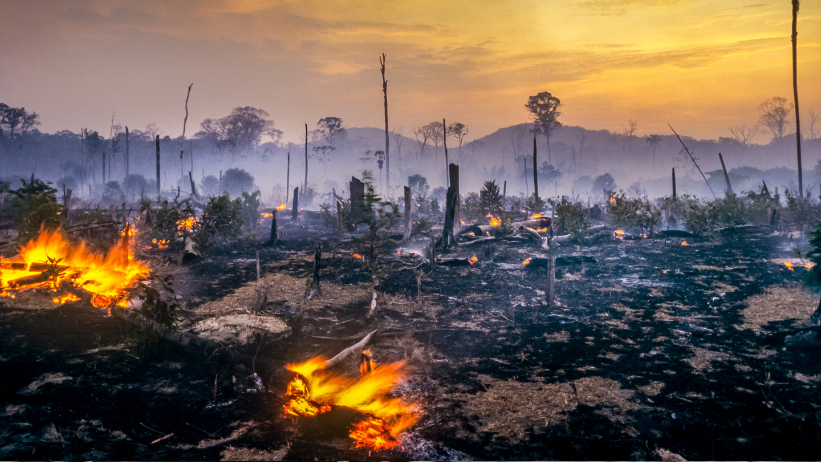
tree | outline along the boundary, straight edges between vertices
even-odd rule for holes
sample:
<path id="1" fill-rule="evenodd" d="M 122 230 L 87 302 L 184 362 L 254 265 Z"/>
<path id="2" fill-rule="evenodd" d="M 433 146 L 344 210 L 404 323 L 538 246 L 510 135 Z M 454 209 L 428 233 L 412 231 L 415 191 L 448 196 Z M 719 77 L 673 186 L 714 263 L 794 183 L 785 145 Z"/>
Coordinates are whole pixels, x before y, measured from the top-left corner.
<path id="1" fill-rule="evenodd" d="M 798 86 L 797 81 L 797 18 L 800 4 L 799 0 L 792 0 L 792 37 L 791 35 L 792 49 L 793 79 L 794 99 L 795 109 L 796 129 L 797 165 L 799 189 L 799 197 L 803 199 L 804 195 L 803 186 L 801 149 L 801 135 L 799 111 Z"/>
<path id="2" fill-rule="evenodd" d="M 138 194 L 142 195 L 148 186 L 148 181 L 143 175 L 139 174 L 130 174 L 124 179 L 123 184 L 123 188 L 124 192 L 128 194 L 129 197 L 133 197 Z"/>
<path id="3" fill-rule="evenodd" d="M 404 139 L 403 132 L 403 126 L 394 127 L 393 132 L 394 143 L 397 148 L 397 156 L 400 162 L 400 171 L 401 169 L 401 147 Z"/>
<path id="4" fill-rule="evenodd" d="M 563 173 L 547 162 L 543 162 L 538 171 L 538 175 L 539 181 L 546 185 L 550 182 L 554 181 L 561 177 Z"/>
<path id="5" fill-rule="evenodd" d="M 233 155 L 251 150 L 257 147 L 263 135 L 267 134 L 274 126 L 274 122 L 268 119 L 269 115 L 266 111 L 248 106 L 235 108 L 229 115 L 219 119 L 208 118 L 202 121 L 201 126 L 202 130 L 196 133 L 195 137 L 209 141 L 220 151 L 228 150 Z"/>
<path id="6" fill-rule="evenodd" d="M 332 146 L 345 137 L 345 131 L 342 119 L 337 117 L 326 117 L 321 119 L 317 123 L 317 127 L 316 131 L 317 139 L 324 139 Z"/>
<path id="7" fill-rule="evenodd" d="M 203 195 L 208 196 L 215 196 L 220 194 L 219 187 L 219 179 L 212 175 L 209 175 L 202 179 L 201 186 Z"/>
<path id="8" fill-rule="evenodd" d="M 616 183 L 613 177 L 609 173 L 605 173 L 595 178 L 593 182 L 593 190 L 595 196 L 601 191 L 606 200 L 608 194 L 612 192 L 616 189 Z"/>
<path id="9" fill-rule="evenodd" d="M 504 208 L 504 199 L 499 188 L 494 179 L 490 181 L 485 181 L 479 195 L 479 209 L 483 217 L 488 213 L 498 215 Z"/>
<path id="10" fill-rule="evenodd" d="M 420 147 L 420 151 L 419 158 L 423 158 L 424 150 L 430 138 L 431 134 L 426 126 L 422 126 L 413 129 L 413 133 L 417 142 L 418 142 Z"/>
<path id="11" fill-rule="evenodd" d="M 425 126 L 425 127 L 429 134 L 429 137 L 433 142 L 435 146 L 435 157 L 438 161 L 438 148 L 440 144 L 443 140 L 445 135 L 444 131 L 444 127 L 442 123 L 437 121 L 435 121 Z"/>
<path id="12" fill-rule="evenodd" d="M 656 152 L 658 143 L 662 140 L 661 135 L 654 134 L 652 135 L 647 135 L 645 138 L 647 143 L 652 146 L 653 154 L 653 170 L 655 173 L 656 163 Z"/>
<path id="13" fill-rule="evenodd" d="M 575 136 L 577 141 L 579 142 L 579 165 L 583 165 L 584 144 L 588 136 L 588 132 L 583 128 L 580 127 Z"/>
<path id="14" fill-rule="evenodd" d="M 34 112 L 28 113 L 24 107 L 18 108 L 14 108 L 0 102 L 0 139 L 7 152 L 10 148 L 10 143 L 19 141 L 22 138 L 35 126 L 40 124 L 39 120 L 39 115 Z M 8 170 L 8 163 L 11 156 L 8 152 L 3 156 L 4 160 L 3 164 L 4 170 Z"/>
<path id="15" fill-rule="evenodd" d="M 737 145 L 741 155 L 744 154 L 752 139 L 756 134 L 758 132 L 759 126 L 736 125 L 728 128 L 735 142 L 734 149 L 735 149 Z"/>
<path id="16" fill-rule="evenodd" d="M 548 158 L 548 162 L 551 161 L 550 138 L 552 131 L 562 125 L 557 118 L 562 114 L 557 110 L 561 105 L 560 99 L 547 92 L 541 92 L 534 96 L 530 96 L 525 106 L 533 116 L 534 124 L 533 132 L 536 134 L 543 134 L 547 140 Z"/>
<path id="17" fill-rule="evenodd" d="M 388 190 L 390 191 L 390 174 L 389 169 L 390 163 L 390 159 L 389 155 L 390 151 L 389 147 L 390 143 L 388 115 L 387 86 L 387 81 L 385 78 L 386 55 L 383 53 L 380 59 L 381 72 L 383 84 L 385 119 L 385 148 L 386 174 L 386 185 Z"/>
<path id="18" fill-rule="evenodd" d="M 233 167 L 225 172 L 222 179 L 222 187 L 224 191 L 235 197 L 241 196 L 242 192 L 252 191 L 253 187 L 254 179 L 247 171 Z"/>
<path id="19" fill-rule="evenodd" d="M 819 114 L 813 110 L 809 110 L 809 123 L 808 132 L 810 140 L 814 140 L 818 138 L 819 132 L 815 127 L 819 120 Z"/>
<path id="20" fill-rule="evenodd" d="M 422 197 L 427 197 L 430 189 L 428 182 L 426 178 L 419 174 L 415 174 L 408 177 L 408 185 L 415 194 Z"/>
<path id="21" fill-rule="evenodd" d="M 761 103 L 758 109 L 760 113 L 759 120 L 760 124 L 768 128 L 771 132 L 773 136 L 773 141 L 777 140 L 783 137 L 789 128 L 789 122 L 787 118 L 793 109 L 793 103 L 788 104 L 786 98 L 780 97 L 773 97 Z"/>
<path id="22" fill-rule="evenodd" d="M 463 143 L 463 139 L 467 136 L 469 132 L 469 127 L 466 125 L 458 122 L 451 124 L 448 128 L 448 133 L 455 137 L 459 143 L 459 158 L 461 158 L 461 148 Z"/>

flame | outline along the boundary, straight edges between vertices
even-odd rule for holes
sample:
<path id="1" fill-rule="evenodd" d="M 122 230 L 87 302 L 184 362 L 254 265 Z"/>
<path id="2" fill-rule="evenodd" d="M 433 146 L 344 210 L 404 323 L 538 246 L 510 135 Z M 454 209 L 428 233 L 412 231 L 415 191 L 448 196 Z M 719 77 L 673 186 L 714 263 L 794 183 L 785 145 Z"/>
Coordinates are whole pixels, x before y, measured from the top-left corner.
<path id="1" fill-rule="evenodd" d="M 793 266 L 794 265 L 790 262 L 785 262 L 784 264 L 790 271 L 794 271 Z"/>
<path id="2" fill-rule="evenodd" d="M 196 222 L 196 218 L 194 217 L 190 217 L 186 219 L 178 221 L 177 224 L 177 228 L 180 232 L 184 230 L 189 232 L 192 231 L 193 227 Z"/>
<path id="3" fill-rule="evenodd" d="M 353 258 L 358 259 L 362 259 L 362 256 L 358 254 L 353 254 Z"/>
<path id="4" fill-rule="evenodd" d="M 327 361 L 324 357 L 314 357 L 302 363 L 287 365 L 287 369 L 297 374 L 288 386 L 286 394 L 293 397 L 283 408 L 288 415 L 311 416 L 330 410 L 331 405 L 343 406 L 355 409 L 371 415 L 356 425 L 350 435 L 358 447 L 368 446 L 377 449 L 394 447 L 397 435 L 416 422 L 415 406 L 399 399 L 387 397 L 392 387 L 404 379 L 404 375 L 400 372 L 406 362 L 402 361 L 386 364 L 375 364 L 368 354 L 363 365 L 371 366 L 371 371 L 353 379 L 334 374 L 324 369 Z"/>
<path id="5" fill-rule="evenodd" d="M 12 291 L 16 291 L 47 286 L 52 292 L 58 292 L 60 286 L 63 281 L 70 281 L 75 287 L 79 287 L 93 294 L 92 305 L 102 308 L 108 307 L 124 298 L 125 294 L 124 290 L 129 287 L 139 278 L 149 275 L 149 269 L 145 263 L 134 259 L 132 249 L 123 249 L 123 243 L 120 239 L 106 255 L 97 254 L 86 248 L 84 244 L 74 246 L 65 240 L 59 229 L 52 232 L 41 231 L 40 235 L 22 248 L 19 255 L 11 259 L 0 258 L 0 296 L 14 296 Z M 76 299 L 68 295 L 53 298 L 55 304 Z M 60 269 L 60 273 L 48 278 L 44 271 L 53 267 Z M 58 262 L 54 265 L 49 264 L 49 259 Z M 133 245 L 133 240 L 127 239 L 129 246 Z"/>
<path id="6" fill-rule="evenodd" d="M 609 203 L 615 204 L 617 203 L 616 199 L 614 197 L 610 197 L 609 201 L 611 202 Z"/>
<path id="7" fill-rule="evenodd" d="M 623 230 L 616 230 L 615 233 L 617 236 L 621 236 L 625 234 Z"/>
<path id="8" fill-rule="evenodd" d="M 282 204 L 276 208 L 278 209 L 276 210 L 284 210 L 286 208 L 286 204 Z"/>
<path id="9" fill-rule="evenodd" d="M 79 300 L 81 299 L 75 295 L 71 293 L 57 297 L 53 298 L 53 303 L 58 304 L 63 304 Z"/>
<path id="10" fill-rule="evenodd" d="M 689 246 L 689 245 L 686 241 L 682 241 L 682 244 L 680 245 L 685 246 Z"/>
<path id="11" fill-rule="evenodd" d="M 815 265 L 814 263 L 810 262 L 809 262 L 803 266 L 807 270 L 811 270 Z"/>
<path id="12" fill-rule="evenodd" d="M 529 257 L 528 259 L 524 260 L 523 265 L 525 265 L 525 266 L 530 264 L 531 260 Z"/>
<path id="13" fill-rule="evenodd" d="M 271 217 L 274 215 L 271 213 L 260 213 L 261 216 L 265 218 Z"/>
<path id="14" fill-rule="evenodd" d="M 499 226 L 501 223 L 499 218 L 495 217 L 491 217 L 491 222 L 489 223 L 493 226 Z"/>
<path id="15" fill-rule="evenodd" d="M 538 228 L 537 231 L 538 232 L 542 233 L 543 232 L 547 232 L 548 229 L 546 228 Z"/>
<path id="16" fill-rule="evenodd" d="M 534 214 L 532 218 L 535 219 L 541 218 L 543 216 L 540 214 Z"/>
<path id="17" fill-rule="evenodd" d="M 473 262 L 478 262 L 478 257 L 474 256 L 469 259 L 469 260 Z"/>

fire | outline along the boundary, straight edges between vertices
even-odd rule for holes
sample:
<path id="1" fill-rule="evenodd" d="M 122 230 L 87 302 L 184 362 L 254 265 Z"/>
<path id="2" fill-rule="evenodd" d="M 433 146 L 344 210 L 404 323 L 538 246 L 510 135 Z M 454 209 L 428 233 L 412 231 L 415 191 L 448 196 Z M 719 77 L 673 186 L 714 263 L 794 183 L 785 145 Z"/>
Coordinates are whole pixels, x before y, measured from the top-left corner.
<path id="1" fill-rule="evenodd" d="M 276 208 L 278 209 L 276 210 L 284 210 L 286 208 L 286 204 L 282 204 Z"/>
<path id="2" fill-rule="evenodd" d="M 271 217 L 274 215 L 271 213 L 260 213 L 261 216 L 265 218 Z"/>
<path id="3" fill-rule="evenodd" d="M 790 262 L 785 262 L 784 264 L 790 271 L 794 271 L 793 266 L 794 265 Z"/>
<path id="4" fill-rule="evenodd" d="M 499 218 L 498 217 L 494 217 L 490 215 L 487 215 L 491 218 L 490 225 L 495 226 L 499 226 L 501 223 Z"/>
<path id="5" fill-rule="evenodd" d="M 63 281 L 69 281 L 73 286 L 84 289 L 92 294 L 92 305 L 102 308 L 108 307 L 124 298 L 124 290 L 129 287 L 138 279 L 149 275 L 149 270 L 145 263 L 134 259 L 132 250 L 124 249 L 122 239 L 105 255 L 94 253 L 82 245 L 74 246 L 65 240 L 60 230 L 50 232 L 42 231 L 38 237 L 27 244 L 22 248 L 19 255 L 11 259 L 0 258 L 0 295 L 11 296 L 13 291 L 43 287 L 57 293 Z M 70 295 L 61 295 L 52 299 L 56 304 L 78 299 Z M 133 240 L 128 239 L 129 246 L 133 244 Z"/>
<path id="6" fill-rule="evenodd" d="M 313 416 L 331 409 L 332 405 L 350 407 L 371 416 L 355 425 L 350 435 L 354 440 L 357 447 L 371 447 L 375 449 L 396 447 L 398 435 L 416 422 L 415 406 L 399 399 L 387 397 L 392 387 L 404 379 L 404 375 L 400 372 L 406 362 L 402 361 L 388 364 L 377 364 L 370 358 L 370 352 L 365 350 L 360 368 L 361 375 L 357 378 L 350 378 L 332 373 L 324 369 L 327 361 L 324 357 L 316 357 L 302 363 L 288 365 L 287 369 L 297 374 L 288 386 L 286 394 L 293 398 L 284 406 L 285 414 L 299 416 Z"/>
<path id="7" fill-rule="evenodd" d="M 470 258 L 469 261 L 476 262 L 478 262 L 478 257 L 474 256 Z"/>
<path id="8" fill-rule="evenodd" d="M 525 265 L 525 266 L 530 264 L 531 260 L 529 257 L 528 259 L 524 260 L 523 265 Z"/>
<path id="9" fill-rule="evenodd" d="M 353 254 L 353 258 L 358 259 L 362 259 L 362 256 L 358 254 Z"/>
<path id="10" fill-rule="evenodd" d="M 548 229 L 546 228 L 539 228 L 538 227 L 537 232 L 544 233 L 542 232 L 547 232 Z"/>
<path id="11" fill-rule="evenodd" d="M 809 262 L 803 266 L 807 270 L 811 270 L 815 265 L 814 263 L 810 262 Z"/>
<path id="12" fill-rule="evenodd" d="M 690 245 L 686 242 L 688 241 L 682 241 L 682 244 L 680 245 L 684 246 L 688 246 Z"/>
<path id="13" fill-rule="evenodd" d="M 609 203 L 616 204 L 617 202 L 617 201 L 614 197 L 610 197 L 609 201 L 611 202 Z"/>
<path id="14" fill-rule="evenodd" d="M 625 234 L 623 230 L 616 230 L 615 232 L 616 236 L 620 237 L 624 235 Z"/>
<path id="15" fill-rule="evenodd" d="M 188 219 L 178 221 L 177 224 L 177 228 L 180 232 L 184 230 L 188 232 L 192 231 L 193 227 L 196 223 L 196 219 L 197 218 L 193 217 L 186 218 Z"/>
<path id="16" fill-rule="evenodd" d="M 159 242 L 156 238 L 152 240 L 152 245 L 147 245 L 147 246 L 143 247 L 144 250 L 149 250 L 154 248 L 159 249 L 163 249 L 168 248 L 168 241 L 165 239 L 159 240 Z M 153 244 L 156 247 L 152 247 Z"/>

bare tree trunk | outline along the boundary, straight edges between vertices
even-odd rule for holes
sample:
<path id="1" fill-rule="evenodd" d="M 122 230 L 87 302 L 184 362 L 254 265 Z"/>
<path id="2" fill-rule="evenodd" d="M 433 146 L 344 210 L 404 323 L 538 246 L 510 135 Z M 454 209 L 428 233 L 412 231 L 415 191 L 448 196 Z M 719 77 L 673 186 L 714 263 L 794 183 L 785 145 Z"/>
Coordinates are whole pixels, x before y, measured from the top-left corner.
<path id="1" fill-rule="evenodd" d="M 106 181 L 106 154 L 104 150 L 102 153 L 102 175 L 103 185 L 105 185 Z"/>
<path id="2" fill-rule="evenodd" d="M 290 187 L 290 150 L 287 155 L 287 160 L 286 181 L 286 196 L 285 200 L 286 208 L 289 199 Z"/>
<path id="3" fill-rule="evenodd" d="M 533 170 L 534 182 L 534 195 L 535 201 L 537 204 L 539 199 L 538 184 L 538 180 L 537 176 L 538 172 L 537 157 L 537 151 L 536 138 L 534 135 L 533 150 L 533 166 L 534 172 Z"/>
<path id="4" fill-rule="evenodd" d="M 298 200 L 299 186 L 294 189 L 293 203 L 292 214 L 292 220 L 296 222 L 298 218 Z"/>
<path id="5" fill-rule="evenodd" d="M 675 168 L 672 168 L 672 198 L 675 202 L 676 198 L 676 185 Z"/>
<path id="6" fill-rule="evenodd" d="M 184 120 L 184 125 L 181 139 L 180 144 L 180 154 L 181 170 L 180 181 L 183 181 L 184 175 L 183 155 L 184 153 L 184 139 L 187 122 L 188 114 L 188 107 L 187 107 L 190 95 L 190 92 L 193 84 L 189 85 L 186 99 L 185 104 L 185 108 L 186 114 Z"/>
<path id="7" fill-rule="evenodd" d="M 341 241 L 344 235 L 343 229 L 343 225 L 342 206 L 340 201 L 336 201 L 337 215 L 337 226 L 338 236 Z"/>
<path id="8" fill-rule="evenodd" d="M 156 135 L 155 144 L 156 142 L 156 191 L 158 195 L 161 193 L 160 173 L 161 169 L 160 164 L 160 139 L 159 135 Z"/>
<path id="9" fill-rule="evenodd" d="M 125 130 L 125 139 L 126 143 L 125 156 L 125 165 L 126 173 L 125 177 L 127 178 L 128 177 L 130 172 L 129 167 L 130 154 L 129 143 L 129 129 L 126 125 Z"/>
<path id="10" fill-rule="evenodd" d="M 269 244 L 274 244 L 278 240 L 277 229 L 277 211 L 275 208 L 272 212 L 272 220 L 271 231 L 270 235 Z"/>
<path id="11" fill-rule="evenodd" d="M 801 146 L 801 136 L 799 112 L 799 105 L 797 79 L 797 17 L 799 9 L 799 0 L 792 0 L 792 50 L 793 78 L 794 98 L 795 106 L 796 128 L 797 156 L 799 191 L 799 196 L 802 200 L 804 196 L 803 185 Z"/>
<path id="12" fill-rule="evenodd" d="M 191 189 L 191 195 L 195 198 L 197 198 L 198 197 L 195 186 L 195 183 L 192 176 L 192 174 L 189 170 L 189 177 Z"/>
<path id="13" fill-rule="evenodd" d="M 721 153 L 718 153 L 719 156 L 723 171 L 724 174 L 727 187 L 727 194 L 733 194 L 733 192 L 728 174 L 725 164 L 723 160 L 723 157 Z"/>
<path id="14" fill-rule="evenodd" d="M 448 173 L 449 166 L 447 146 L 446 143 L 447 128 L 446 123 L 443 117 L 443 141 L 446 163 L 446 187 L 450 187 L 450 183 Z"/>
<path id="15" fill-rule="evenodd" d="M 303 194 L 307 189 L 308 167 L 308 127 L 306 122 L 305 127 L 305 174 L 303 186 Z"/>
<path id="16" fill-rule="evenodd" d="M 386 177 L 386 190 L 388 191 L 388 195 L 390 198 L 390 169 L 389 144 L 388 112 L 387 89 L 387 81 L 385 78 L 385 71 L 386 55 L 383 53 L 380 59 L 381 71 L 383 83 L 384 104 L 385 114 L 385 155 Z"/>
<path id="17" fill-rule="evenodd" d="M 553 256 L 548 257 L 547 282 L 545 291 L 546 293 L 546 298 L 547 308 L 550 309 L 554 308 L 555 304 L 555 263 L 557 257 Z"/>
<path id="18" fill-rule="evenodd" d="M 404 199 L 405 203 L 404 218 L 404 239 L 406 240 L 410 238 L 411 232 L 411 200 L 412 202 L 411 189 L 405 185 L 404 190 Z"/>

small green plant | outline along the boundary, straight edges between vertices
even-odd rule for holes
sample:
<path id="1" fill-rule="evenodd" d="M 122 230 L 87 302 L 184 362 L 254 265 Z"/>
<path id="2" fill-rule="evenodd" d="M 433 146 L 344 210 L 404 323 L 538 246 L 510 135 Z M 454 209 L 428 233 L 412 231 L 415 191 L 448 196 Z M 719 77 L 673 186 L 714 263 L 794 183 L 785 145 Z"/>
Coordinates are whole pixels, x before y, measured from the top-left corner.
<path id="1" fill-rule="evenodd" d="M 460 214 L 461 218 L 467 222 L 474 222 L 479 220 L 487 214 L 481 206 L 481 200 L 480 195 L 475 192 L 469 192 L 469 193 L 461 195 Z"/>
<path id="2" fill-rule="evenodd" d="M 241 208 L 243 216 L 243 220 L 247 227 L 252 230 L 256 229 L 257 224 L 259 220 L 260 191 L 257 190 L 251 194 L 243 191 L 242 196 Z"/>
<path id="3" fill-rule="evenodd" d="M 210 197 L 203 212 L 202 217 L 193 230 L 193 235 L 192 239 L 198 251 L 204 252 L 227 245 L 230 241 L 240 235 L 241 229 L 244 222 L 244 215 L 241 210 L 242 202 L 239 198 L 232 200 L 228 194 L 215 197 Z"/>
<path id="4" fill-rule="evenodd" d="M 712 203 L 702 204 L 696 201 L 688 202 L 687 208 L 683 209 L 682 218 L 683 223 L 688 230 L 704 238 L 712 238 L 718 226 L 718 217 Z"/>
<path id="5" fill-rule="evenodd" d="M 489 213 L 495 215 L 504 209 L 504 199 L 499 188 L 494 179 L 490 181 L 485 181 L 479 195 L 479 207 L 481 215 L 483 216 Z"/>
<path id="6" fill-rule="evenodd" d="M 34 239 L 41 231 L 54 231 L 64 225 L 64 219 L 61 215 L 62 209 L 56 198 L 57 190 L 51 186 L 51 182 L 44 182 L 33 177 L 30 181 L 21 178 L 22 187 L 13 191 L 12 210 L 18 232 L 18 242 L 22 244 Z"/>
<path id="7" fill-rule="evenodd" d="M 176 239 L 179 228 L 179 223 L 195 216 L 194 211 L 190 204 L 187 200 L 179 202 L 176 199 L 169 205 L 168 201 L 163 201 L 162 205 L 156 212 L 152 230 L 152 237 L 159 239 L 163 239 L 170 243 L 176 243 Z"/>
<path id="8" fill-rule="evenodd" d="M 548 201 L 555 207 L 556 215 L 554 226 L 558 234 L 570 234 L 572 240 L 576 242 L 582 242 L 587 235 L 588 231 L 590 225 L 585 215 L 581 204 L 573 204 L 563 197 L 561 202 Z"/>
<path id="9" fill-rule="evenodd" d="M 141 312 L 143 316 L 153 322 L 160 331 L 168 331 L 175 328 L 176 323 L 179 319 L 177 312 L 179 305 L 174 296 L 173 283 L 173 275 L 162 277 L 152 275 L 145 281 L 139 281 L 135 287 L 131 290 L 131 295 L 137 297 L 141 300 L 142 304 Z M 166 294 L 170 294 L 170 296 L 163 296 Z"/>
<path id="10" fill-rule="evenodd" d="M 717 221 L 720 226 L 725 226 L 730 227 L 743 225 L 747 223 L 747 212 L 743 204 L 737 198 L 735 194 L 726 193 L 725 197 L 716 199 L 713 203 L 713 207 L 715 211 Z"/>
<path id="11" fill-rule="evenodd" d="M 385 246 L 389 238 L 388 229 L 398 223 L 400 216 L 398 205 L 381 199 L 376 193 L 373 183 L 373 177 L 370 171 L 366 170 L 361 173 L 365 184 L 364 209 L 359 223 L 366 224 L 369 230 L 368 234 L 359 240 L 356 244 L 361 250 L 362 254 L 367 255 L 372 274 L 376 273 L 376 258 L 378 254 Z"/>
<path id="12" fill-rule="evenodd" d="M 607 205 L 607 212 L 612 225 L 618 228 L 623 228 L 634 229 L 643 232 L 652 232 L 659 224 L 661 220 L 661 211 L 656 207 L 649 200 L 640 198 L 627 199 L 624 191 L 619 190 L 619 193 L 611 195 Z"/>

